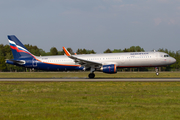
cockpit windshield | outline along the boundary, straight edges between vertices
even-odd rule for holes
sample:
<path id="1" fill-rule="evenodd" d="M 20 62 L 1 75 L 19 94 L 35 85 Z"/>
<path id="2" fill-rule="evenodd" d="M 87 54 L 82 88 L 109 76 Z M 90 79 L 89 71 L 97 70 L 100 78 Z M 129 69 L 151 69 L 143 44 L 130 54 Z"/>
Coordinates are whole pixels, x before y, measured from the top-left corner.
<path id="1" fill-rule="evenodd" d="M 169 55 L 164 55 L 164 57 L 169 57 Z"/>

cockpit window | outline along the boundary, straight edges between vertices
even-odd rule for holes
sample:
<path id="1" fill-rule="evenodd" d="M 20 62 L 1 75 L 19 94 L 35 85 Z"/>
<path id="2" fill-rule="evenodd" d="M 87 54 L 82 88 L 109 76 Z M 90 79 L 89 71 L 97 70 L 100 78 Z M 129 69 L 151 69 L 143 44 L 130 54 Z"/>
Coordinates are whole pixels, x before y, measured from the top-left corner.
<path id="1" fill-rule="evenodd" d="M 164 57 L 169 57 L 169 55 L 164 55 Z"/>

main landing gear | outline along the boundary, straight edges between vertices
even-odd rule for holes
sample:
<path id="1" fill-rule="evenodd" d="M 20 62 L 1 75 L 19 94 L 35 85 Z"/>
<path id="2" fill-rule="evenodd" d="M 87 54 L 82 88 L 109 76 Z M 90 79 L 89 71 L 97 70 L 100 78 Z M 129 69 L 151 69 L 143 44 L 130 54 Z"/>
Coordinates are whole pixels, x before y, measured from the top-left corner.
<path id="1" fill-rule="evenodd" d="M 159 67 L 155 67 L 156 75 L 158 76 L 159 75 L 158 68 Z"/>
<path id="2" fill-rule="evenodd" d="M 91 73 L 87 76 L 91 79 L 95 77 L 95 76 L 94 72 Z"/>
<path id="3" fill-rule="evenodd" d="M 91 67 L 90 71 L 92 72 L 87 76 L 91 79 L 95 77 L 94 70 L 95 72 L 95 68 Z"/>

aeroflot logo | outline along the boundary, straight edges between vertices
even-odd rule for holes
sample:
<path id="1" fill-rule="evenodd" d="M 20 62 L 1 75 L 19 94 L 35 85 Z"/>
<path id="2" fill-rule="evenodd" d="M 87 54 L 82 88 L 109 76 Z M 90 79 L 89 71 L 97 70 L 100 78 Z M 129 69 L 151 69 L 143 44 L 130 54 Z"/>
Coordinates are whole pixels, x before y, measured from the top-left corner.
<path id="1" fill-rule="evenodd" d="M 130 55 L 146 55 L 150 53 L 148 53 L 130 53 Z"/>

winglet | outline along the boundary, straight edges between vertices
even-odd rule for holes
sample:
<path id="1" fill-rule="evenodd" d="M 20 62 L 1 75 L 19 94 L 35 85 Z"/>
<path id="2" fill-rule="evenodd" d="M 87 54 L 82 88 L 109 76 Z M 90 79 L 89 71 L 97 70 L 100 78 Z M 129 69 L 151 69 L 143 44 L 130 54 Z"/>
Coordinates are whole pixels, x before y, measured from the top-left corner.
<path id="1" fill-rule="evenodd" d="M 64 46 L 63 49 L 65 53 L 67 56 L 71 56 L 71 55 Z"/>

